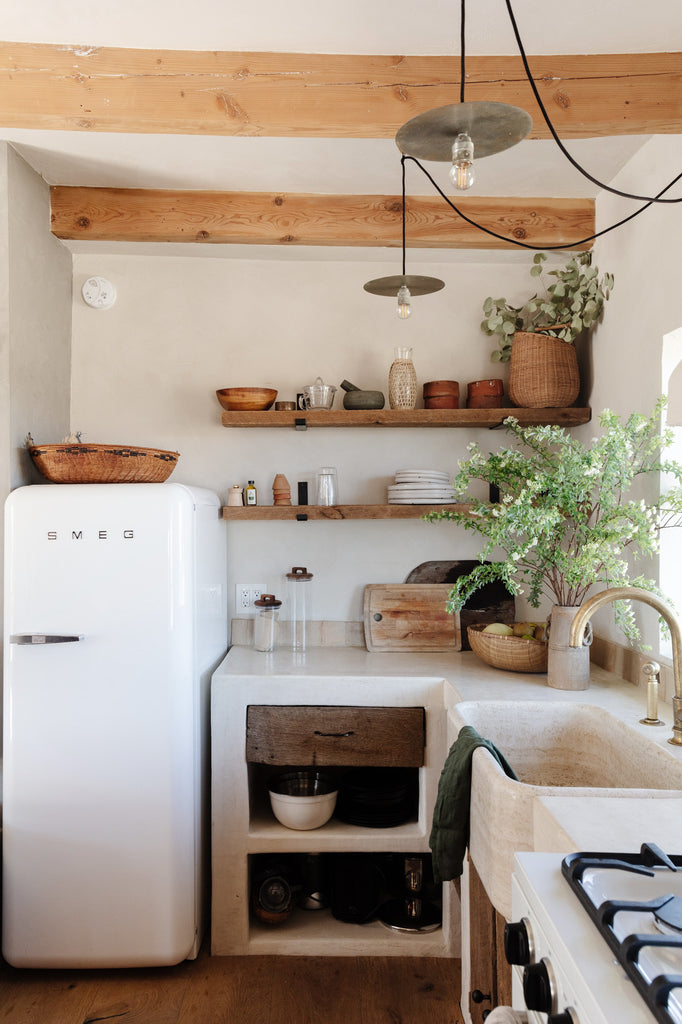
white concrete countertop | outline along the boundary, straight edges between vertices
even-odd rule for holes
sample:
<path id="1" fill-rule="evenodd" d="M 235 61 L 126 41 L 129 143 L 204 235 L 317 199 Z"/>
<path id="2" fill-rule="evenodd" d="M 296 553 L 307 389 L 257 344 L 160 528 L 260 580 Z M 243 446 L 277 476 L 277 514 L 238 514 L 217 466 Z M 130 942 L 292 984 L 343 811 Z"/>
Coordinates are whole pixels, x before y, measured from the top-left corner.
<path id="1" fill-rule="evenodd" d="M 644 842 L 656 843 L 667 852 L 678 855 L 682 850 L 682 806 L 678 799 L 663 798 L 654 800 L 622 798 L 615 800 L 595 797 L 588 800 L 572 797 L 541 797 L 534 804 L 534 838 L 536 852 L 558 852 L 564 854 L 571 852 L 636 852 Z"/>
<path id="2" fill-rule="evenodd" d="M 488 667 L 471 652 L 441 654 L 371 653 L 361 648 L 318 647 L 301 654 L 279 649 L 267 655 L 245 647 L 232 647 L 215 676 L 213 685 L 240 686 L 253 690 L 253 701 L 286 701 L 287 682 L 296 680 L 296 703 L 338 701 L 338 686 L 341 681 L 348 700 L 370 703 L 373 690 L 391 688 L 398 704 L 410 699 L 416 681 L 432 690 L 433 684 L 441 683 L 445 708 L 449 708 L 461 701 L 528 700 L 592 704 L 604 708 L 652 743 L 660 745 L 672 759 L 682 761 L 682 749 L 666 742 L 672 733 L 672 706 L 660 702 L 659 713 L 665 727 L 652 727 L 639 724 L 646 712 L 646 691 L 594 665 L 588 690 L 566 691 L 548 688 L 545 675 L 505 672 Z M 553 797 L 538 799 L 535 814 L 538 850 L 568 852 L 580 849 L 634 850 L 644 841 L 655 841 L 671 850 L 682 850 L 682 823 L 676 799 L 607 799 L 596 797 L 589 799 Z"/>
<path id="3" fill-rule="evenodd" d="M 235 646 L 229 651 L 215 675 L 227 685 L 238 683 L 256 687 L 261 701 L 264 689 L 279 699 L 276 688 L 286 687 L 288 679 L 307 684 L 306 689 L 310 695 L 317 694 L 318 703 L 325 703 L 325 688 L 335 689 L 340 679 L 346 679 L 355 691 L 404 678 L 432 683 L 441 680 L 446 708 L 463 701 L 511 700 L 563 701 L 596 705 L 614 714 L 649 740 L 664 746 L 672 756 L 682 760 L 682 747 L 674 747 L 666 742 L 672 731 L 672 710 L 669 704 L 659 703 L 659 715 L 666 727 L 642 726 L 639 720 L 646 715 L 646 696 L 644 690 L 596 666 L 592 666 L 590 688 L 580 691 L 566 691 L 549 688 L 545 675 L 501 671 L 487 666 L 470 651 L 443 654 L 371 653 L 358 647 L 315 647 L 302 654 L 279 649 L 269 653 L 256 652 L 252 648 Z"/>

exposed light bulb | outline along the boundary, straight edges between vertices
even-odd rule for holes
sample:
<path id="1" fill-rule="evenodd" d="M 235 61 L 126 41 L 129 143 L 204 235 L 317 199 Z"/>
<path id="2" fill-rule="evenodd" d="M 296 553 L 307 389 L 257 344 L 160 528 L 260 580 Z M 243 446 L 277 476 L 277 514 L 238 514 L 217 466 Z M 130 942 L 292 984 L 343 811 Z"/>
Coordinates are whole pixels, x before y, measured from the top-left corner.
<path id="1" fill-rule="evenodd" d="M 404 283 L 400 288 L 397 294 L 397 314 L 400 319 L 406 319 L 410 317 L 411 313 L 411 308 L 410 303 L 411 295 L 407 287 Z"/>
<path id="2" fill-rule="evenodd" d="M 473 162 L 474 156 L 474 145 L 469 135 L 465 133 L 459 133 L 454 141 L 452 149 L 452 166 L 449 172 L 449 176 L 452 183 L 458 190 L 467 190 L 474 184 L 475 174 Z"/>

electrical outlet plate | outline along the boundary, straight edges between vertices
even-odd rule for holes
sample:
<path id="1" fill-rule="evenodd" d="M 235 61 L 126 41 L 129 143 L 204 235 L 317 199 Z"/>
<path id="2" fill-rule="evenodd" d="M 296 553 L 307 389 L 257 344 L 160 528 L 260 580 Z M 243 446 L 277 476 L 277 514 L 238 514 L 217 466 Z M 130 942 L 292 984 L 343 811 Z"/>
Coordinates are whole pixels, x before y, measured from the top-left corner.
<path id="1" fill-rule="evenodd" d="M 242 583 L 237 583 L 235 586 L 235 606 L 237 614 L 243 615 L 253 613 L 254 609 L 254 603 L 267 589 L 266 584 Z"/>

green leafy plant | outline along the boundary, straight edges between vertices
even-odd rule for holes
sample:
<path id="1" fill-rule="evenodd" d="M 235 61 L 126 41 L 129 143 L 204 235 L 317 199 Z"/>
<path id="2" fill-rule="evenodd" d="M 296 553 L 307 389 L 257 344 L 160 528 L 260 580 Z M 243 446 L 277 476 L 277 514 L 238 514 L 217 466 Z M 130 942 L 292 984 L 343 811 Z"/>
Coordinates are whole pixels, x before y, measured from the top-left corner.
<path id="1" fill-rule="evenodd" d="M 592 266 L 592 252 L 583 252 L 569 260 L 563 268 L 546 272 L 547 276 L 555 278 L 553 283 L 546 284 L 542 278 L 543 264 L 548 257 L 543 253 L 535 253 L 530 271 L 531 277 L 540 277 L 544 290 L 542 294 L 535 294 L 519 307 L 512 306 L 505 298 L 486 298 L 483 305 L 484 318 L 480 326 L 486 336 L 498 336 L 499 347 L 491 353 L 492 361 L 503 362 L 510 360 L 513 337 L 516 331 L 540 332 L 572 343 L 581 332 L 593 326 L 600 316 L 614 284 L 613 274 L 605 273 L 600 279 L 598 269 Z"/>
<path id="2" fill-rule="evenodd" d="M 474 480 L 500 488 L 499 504 L 466 497 L 468 510 L 448 509 L 427 515 L 427 520 L 449 520 L 479 534 L 486 541 L 478 556 L 481 564 L 459 579 L 449 593 L 448 611 L 459 611 L 470 596 L 487 583 L 500 579 L 512 594 L 525 595 L 534 609 L 544 597 L 559 605 L 579 606 L 593 585 L 639 587 L 661 595 L 654 581 L 632 574 L 624 553 L 629 550 L 634 560 L 657 552 L 660 528 L 677 524 L 682 508 L 682 465 L 661 458 L 662 451 L 672 443 L 672 431 L 660 431 L 660 417 L 666 401 L 660 398 L 650 419 L 634 413 L 624 422 L 607 409 L 598 417 L 603 432 L 586 446 L 559 426 L 521 427 L 513 416 L 504 422 L 518 445 L 485 455 L 475 442 L 469 445 L 470 457 L 461 463 L 453 485 L 457 494 L 465 494 Z M 651 505 L 631 494 L 636 478 L 661 472 L 670 473 L 675 482 L 671 491 Z M 616 605 L 616 622 L 630 640 L 637 643 L 640 637 L 629 602 Z"/>

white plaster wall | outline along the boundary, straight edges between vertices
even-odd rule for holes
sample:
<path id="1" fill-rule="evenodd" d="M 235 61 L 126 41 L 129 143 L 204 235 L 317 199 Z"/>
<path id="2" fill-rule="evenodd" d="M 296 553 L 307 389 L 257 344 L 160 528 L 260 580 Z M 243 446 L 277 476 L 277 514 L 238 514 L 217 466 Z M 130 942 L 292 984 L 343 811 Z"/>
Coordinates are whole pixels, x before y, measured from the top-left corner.
<path id="1" fill-rule="evenodd" d="M 661 376 L 664 336 L 682 326 L 682 314 L 679 298 L 679 244 L 682 227 L 682 210 L 677 206 L 655 204 L 627 225 L 599 239 L 595 244 L 595 262 L 602 271 L 608 270 L 615 274 L 615 287 L 602 323 L 595 332 L 592 344 L 594 383 L 590 400 L 595 415 L 606 406 L 626 418 L 632 411 L 649 415 L 662 391 Z M 682 165 L 682 138 L 673 136 L 652 138 L 630 162 L 612 184 L 619 189 L 640 194 L 645 191 L 655 194 L 678 174 Z M 606 227 L 637 209 L 641 204 L 621 199 L 602 192 L 597 202 L 598 228 Z M 659 643 L 657 617 L 651 610 L 639 604 L 636 610 L 645 641 L 657 652 Z M 612 624 L 611 610 L 605 609 L 596 615 L 594 621 L 600 632 L 622 643 L 623 637 Z M 636 570 L 654 578 L 658 576 L 658 559 L 637 564 Z M 648 496 L 655 498 L 658 482 L 651 478 L 647 483 Z M 596 431 L 595 422 L 578 430 L 585 438 Z M 679 195 L 679 184 L 669 194 Z M 682 572 L 682 564 L 675 571 Z"/>
<path id="2" fill-rule="evenodd" d="M 81 254 L 74 257 L 72 425 L 92 441 L 134 443 L 176 449 L 182 454 L 173 479 L 214 488 L 225 501 L 230 485 L 255 479 L 261 502 L 270 504 L 273 475 L 284 472 L 293 487 L 325 464 L 337 465 L 341 503 L 381 502 L 396 469 L 426 466 L 455 471 L 472 433 L 452 430 L 229 430 L 222 427 L 214 389 L 234 385 L 275 386 L 286 400 L 319 375 L 337 386 L 344 377 L 361 386 L 385 390 L 394 345 L 412 345 L 419 383 L 436 378 L 457 378 L 464 393 L 466 381 L 507 373 L 489 360 L 490 344 L 480 331 L 481 303 L 488 293 L 521 300 L 530 284 L 527 263 L 501 255 L 498 261 L 432 264 L 408 262 L 408 271 L 444 278 L 444 291 L 414 300 L 413 319 L 399 323 L 391 300 L 368 295 L 361 286 L 368 279 L 396 272 L 397 252 L 384 263 L 340 260 L 285 260 L 203 259 L 198 248 L 197 258 Z M 399 582 L 422 560 L 475 556 L 477 539 L 450 524 L 372 522 L 227 524 L 231 582 L 256 582 L 280 592 L 282 574 L 294 564 L 306 565 L 315 575 L 315 618 L 360 620 L 363 585 L 372 582 Z M 596 242 L 595 261 L 616 275 L 616 287 L 593 341 L 592 423 L 580 430 L 586 439 L 598 430 L 597 415 L 606 406 L 622 414 L 650 411 L 660 391 L 661 336 L 678 326 L 677 273 L 678 209 L 654 207 L 630 224 Z M 675 138 L 651 139 L 615 183 L 636 190 L 668 182 L 682 162 L 682 142 Z M 110 277 L 118 289 L 118 304 L 105 313 L 87 309 L 80 298 L 81 284 L 92 273 Z M 599 226 L 621 219 L 638 205 L 602 194 L 598 202 Z M 647 641 L 657 648 L 656 617 L 641 611 Z M 476 439 L 492 449 L 504 443 L 504 434 L 477 430 Z M 600 630 L 622 643 L 606 609 L 597 620 Z M 641 572 L 656 573 L 657 566 L 641 565 Z"/>
<path id="3" fill-rule="evenodd" d="M 525 262 L 409 266 L 410 272 L 435 275 L 447 281 L 443 292 L 415 299 L 412 319 L 399 322 L 391 299 L 369 295 L 361 287 L 366 280 L 396 271 L 396 256 L 385 264 L 356 262 L 202 259 L 198 249 L 197 259 L 77 255 L 74 259 L 72 429 L 84 431 L 86 439 L 106 443 L 131 443 L 179 450 L 182 456 L 172 479 L 214 488 L 225 502 L 230 485 L 255 479 L 261 503 L 271 504 L 274 474 L 285 473 L 295 496 L 297 480 L 313 480 L 316 468 L 327 463 L 337 467 L 341 503 L 384 502 L 386 488 L 397 468 L 434 467 L 454 473 L 471 437 L 467 431 L 398 429 L 239 430 L 222 428 L 215 389 L 233 385 L 276 386 L 282 400 L 290 399 L 317 375 L 338 386 L 344 377 L 363 387 L 387 390 L 387 376 L 395 345 L 412 345 L 419 382 L 443 378 L 459 379 L 463 393 L 468 381 L 507 373 L 490 361 L 491 343 L 480 333 L 481 303 L 487 294 L 524 294 L 530 280 Z M 368 582 L 401 582 L 412 568 L 427 559 L 475 557 L 476 539 L 449 524 L 367 522 L 227 524 L 231 582 L 260 582 L 280 593 L 281 575 L 295 565 L 306 565 L 315 575 L 315 619 L 361 620 L 363 589 Z M 108 312 L 88 309 L 79 295 L 83 281 L 94 273 L 112 279 L 119 299 Z M 476 431 L 481 444 L 498 447 L 502 433 Z M 337 393 L 335 406 L 342 406 L 342 392 Z"/>
<path id="4" fill-rule="evenodd" d="M 0 143 L 0 502 L 16 487 L 39 479 L 23 443 L 29 429 L 36 440 L 46 440 L 45 435 L 61 437 L 69 428 L 71 307 L 71 255 L 50 233 L 49 188 L 36 172 L 6 143 Z M 0 567 L 3 563 L 4 539 L 0 529 Z M 0 590 L 0 621 L 3 609 L 3 594 Z"/>
<path id="5" fill-rule="evenodd" d="M 43 480 L 34 468 L 25 448 L 25 439 L 29 430 L 36 442 L 54 438 L 59 441 L 69 429 L 71 348 L 71 292 L 72 264 L 70 252 L 50 233 L 50 207 L 49 188 L 43 179 L 8 145 L 8 200 L 9 274 L 8 292 L 11 388 L 9 443 L 10 490 L 25 483 Z"/>

